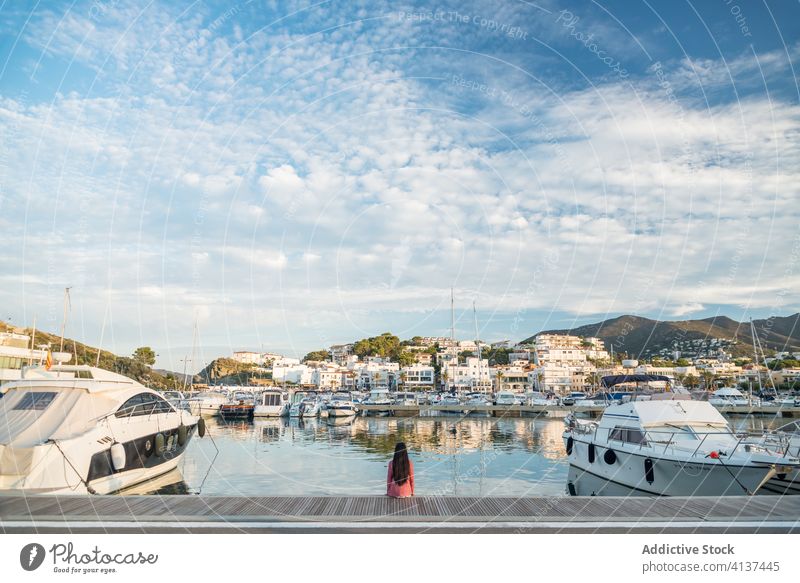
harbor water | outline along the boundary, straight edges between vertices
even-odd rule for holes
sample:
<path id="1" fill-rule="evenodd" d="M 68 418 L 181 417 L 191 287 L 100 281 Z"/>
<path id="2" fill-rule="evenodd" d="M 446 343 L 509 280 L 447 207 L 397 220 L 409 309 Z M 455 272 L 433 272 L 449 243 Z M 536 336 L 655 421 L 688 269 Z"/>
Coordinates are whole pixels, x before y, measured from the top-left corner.
<path id="1" fill-rule="evenodd" d="M 282 418 L 227 422 L 216 418 L 207 420 L 208 433 L 205 438 L 194 438 L 177 470 L 127 493 L 196 494 L 233 496 L 264 495 L 379 495 L 385 493 L 387 467 L 396 442 L 404 441 L 408 446 L 415 469 L 415 485 L 417 495 L 516 496 L 565 496 L 568 467 L 562 436 L 564 426 L 561 419 L 438 416 L 434 417 L 359 417 L 347 420 Z M 735 429 L 767 429 L 782 421 L 773 417 L 734 417 L 729 418 Z"/>

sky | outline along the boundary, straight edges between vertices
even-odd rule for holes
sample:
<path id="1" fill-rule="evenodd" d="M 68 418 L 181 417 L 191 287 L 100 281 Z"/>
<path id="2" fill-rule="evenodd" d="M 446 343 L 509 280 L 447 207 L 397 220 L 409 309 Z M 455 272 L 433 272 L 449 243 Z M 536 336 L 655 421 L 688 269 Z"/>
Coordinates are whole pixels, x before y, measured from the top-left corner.
<path id="1" fill-rule="evenodd" d="M 155 347 L 159 366 L 178 370 L 194 344 L 199 352 L 189 367 L 242 348 L 302 355 L 311 350 L 389 331 L 401 336 L 449 335 L 451 287 L 455 295 L 456 336 L 491 341 L 523 339 L 543 329 L 564 328 L 629 313 L 660 319 L 786 315 L 800 311 L 800 85 L 800 5 L 796 2 L 678 2 L 376 2 L 130 2 L 119 0 L 1 3 L 0 21 L 0 319 L 56 332 L 61 327 L 64 287 L 71 287 L 66 335 L 125 355 L 143 344 Z"/>

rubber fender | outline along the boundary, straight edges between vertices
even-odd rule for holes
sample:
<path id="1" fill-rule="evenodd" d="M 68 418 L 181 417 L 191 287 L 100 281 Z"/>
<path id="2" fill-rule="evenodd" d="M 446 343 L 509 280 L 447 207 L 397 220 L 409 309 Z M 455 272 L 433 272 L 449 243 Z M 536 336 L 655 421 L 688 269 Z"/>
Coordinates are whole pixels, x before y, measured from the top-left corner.
<path id="1" fill-rule="evenodd" d="M 166 442 L 165 437 L 163 433 L 159 433 L 155 435 L 154 446 L 154 453 L 158 458 L 163 454 L 165 447 Z"/>
<path id="2" fill-rule="evenodd" d="M 654 482 L 654 463 L 651 458 L 647 458 L 644 460 L 645 478 L 649 485 Z"/>
<path id="3" fill-rule="evenodd" d="M 178 429 L 177 436 L 179 446 L 184 446 L 187 440 L 188 434 L 188 429 L 185 425 L 181 424 Z"/>

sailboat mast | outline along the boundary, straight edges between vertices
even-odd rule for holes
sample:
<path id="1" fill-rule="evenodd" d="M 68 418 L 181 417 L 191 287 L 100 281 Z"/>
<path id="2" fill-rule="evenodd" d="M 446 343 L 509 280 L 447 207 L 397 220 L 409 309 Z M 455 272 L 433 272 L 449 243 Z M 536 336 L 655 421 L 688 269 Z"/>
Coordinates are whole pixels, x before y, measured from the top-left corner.
<path id="1" fill-rule="evenodd" d="M 476 308 L 475 301 L 473 301 L 473 310 L 475 329 L 477 350 L 478 356 L 478 385 L 481 391 L 483 390 L 482 385 L 482 355 L 481 346 L 479 338 L 479 333 L 477 319 Z"/>
<path id="2" fill-rule="evenodd" d="M 760 351 L 764 365 L 767 370 L 766 373 L 773 390 L 777 390 L 776 388 L 766 360 L 766 355 L 757 334 L 752 318 L 750 317 L 751 331 L 754 341 L 754 347 L 756 362 L 758 365 L 759 361 L 758 354 Z M 761 377 L 758 373 L 759 387 L 761 390 Z"/>
<path id="3" fill-rule="evenodd" d="M 67 312 L 70 298 L 69 293 L 70 287 L 65 287 L 64 293 L 63 310 L 62 322 L 60 343 L 60 347 L 59 352 L 63 352 L 64 339 L 65 333 L 65 329 L 67 318 Z"/>
<path id="4" fill-rule="evenodd" d="M 454 289 L 451 285 L 451 341 L 455 342 L 455 324 L 454 303 Z"/>

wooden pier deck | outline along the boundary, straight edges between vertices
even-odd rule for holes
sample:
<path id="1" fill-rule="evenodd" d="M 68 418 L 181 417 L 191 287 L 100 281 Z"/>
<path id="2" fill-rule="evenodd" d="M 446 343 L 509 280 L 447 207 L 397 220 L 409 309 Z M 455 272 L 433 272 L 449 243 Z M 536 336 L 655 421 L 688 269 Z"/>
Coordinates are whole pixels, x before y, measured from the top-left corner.
<path id="1" fill-rule="evenodd" d="M 384 496 L 320 497 L 293 496 L 241 497 L 177 495 L 115 496 L 5 496 L 0 496 L 0 533 L 191 533 L 370 532 L 590 533 L 800 533 L 800 496 L 656 498 L 636 497 L 437 497 L 423 496 L 406 499 L 392 499 Z"/>

